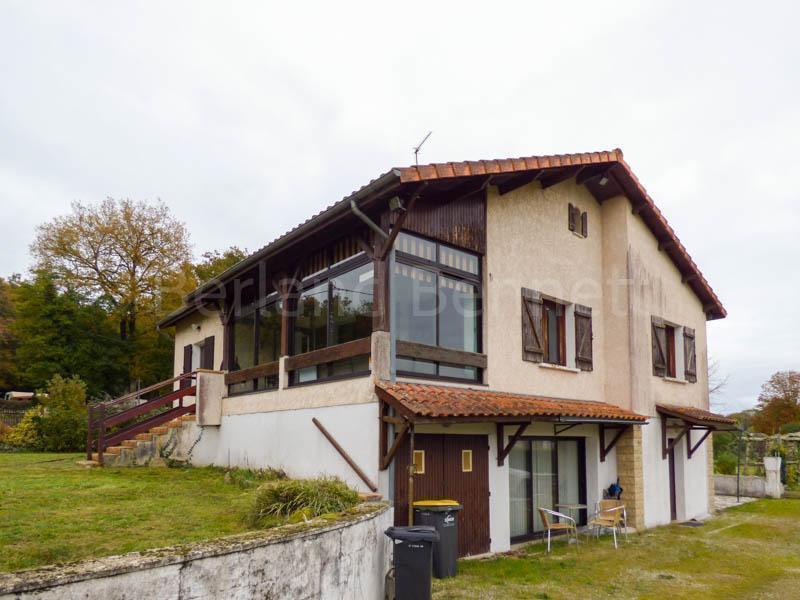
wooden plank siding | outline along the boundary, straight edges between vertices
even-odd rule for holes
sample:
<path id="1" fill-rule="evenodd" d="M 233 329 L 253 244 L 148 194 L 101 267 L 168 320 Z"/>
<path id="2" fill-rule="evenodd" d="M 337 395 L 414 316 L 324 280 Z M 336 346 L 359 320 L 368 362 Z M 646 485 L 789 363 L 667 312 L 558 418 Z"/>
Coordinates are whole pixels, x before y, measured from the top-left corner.
<path id="1" fill-rule="evenodd" d="M 442 203 L 438 198 L 445 196 L 445 192 L 437 192 L 426 190 L 409 213 L 403 225 L 404 229 L 448 244 L 482 254 L 486 251 L 486 211 L 485 191 L 481 190 L 465 197 Z M 384 211 L 382 218 L 382 226 L 386 229 L 396 216 Z"/>

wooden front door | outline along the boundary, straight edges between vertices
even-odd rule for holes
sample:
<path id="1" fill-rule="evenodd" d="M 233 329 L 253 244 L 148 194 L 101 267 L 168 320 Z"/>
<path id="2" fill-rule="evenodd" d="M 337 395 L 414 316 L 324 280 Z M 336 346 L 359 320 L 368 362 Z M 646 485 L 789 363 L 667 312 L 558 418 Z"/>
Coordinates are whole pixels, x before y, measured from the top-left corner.
<path id="1" fill-rule="evenodd" d="M 414 475 L 414 499 L 450 499 L 458 501 L 463 507 L 458 516 L 458 546 L 459 556 L 473 555 L 488 552 L 490 544 L 489 527 L 488 442 L 487 435 L 460 435 L 416 434 L 415 439 L 415 449 L 425 454 L 417 457 L 424 460 L 424 472 Z M 395 456 L 395 525 L 408 525 L 408 466 L 410 460 L 408 438 Z"/>
<path id="2" fill-rule="evenodd" d="M 670 509 L 671 520 L 673 521 L 677 520 L 676 484 L 675 465 L 675 457 L 674 448 L 670 448 L 668 455 L 669 481 Z M 673 441 L 671 438 L 669 441 L 670 445 Z"/>

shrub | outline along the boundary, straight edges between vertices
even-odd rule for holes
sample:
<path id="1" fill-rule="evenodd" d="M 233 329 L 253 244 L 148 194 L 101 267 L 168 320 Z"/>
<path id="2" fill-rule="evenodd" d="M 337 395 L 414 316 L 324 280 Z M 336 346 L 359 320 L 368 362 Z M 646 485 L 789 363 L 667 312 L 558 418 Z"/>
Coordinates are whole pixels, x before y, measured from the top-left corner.
<path id="1" fill-rule="evenodd" d="M 87 421 L 86 394 L 86 386 L 77 376 L 70 378 L 65 378 L 59 375 L 55 375 L 48 384 L 47 393 L 41 395 L 41 400 L 44 411 L 38 422 L 41 450 L 56 452 L 81 450 L 85 444 Z"/>
<path id="2" fill-rule="evenodd" d="M 280 480 L 266 483 L 258 489 L 254 505 L 250 515 L 250 525 L 262 527 L 274 526 L 285 520 L 292 522 L 306 520 L 327 513 L 341 512 L 355 505 L 358 501 L 358 494 L 344 483 L 341 479 L 334 477 L 322 477 L 322 478 L 302 480 Z"/>
<path id="3" fill-rule="evenodd" d="M 735 454 L 728 452 L 722 452 L 714 456 L 714 469 L 716 473 L 730 475 L 736 474 L 737 458 Z"/>
<path id="4" fill-rule="evenodd" d="M 18 448 L 35 449 L 37 450 L 42 449 L 42 442 L 40 434 L 40 423 L 45 411 L 42 406 L 35 406 L 27 411 L 23 416 L 22 420 L 5 435 L 3 441 L 9 445 Z"/>

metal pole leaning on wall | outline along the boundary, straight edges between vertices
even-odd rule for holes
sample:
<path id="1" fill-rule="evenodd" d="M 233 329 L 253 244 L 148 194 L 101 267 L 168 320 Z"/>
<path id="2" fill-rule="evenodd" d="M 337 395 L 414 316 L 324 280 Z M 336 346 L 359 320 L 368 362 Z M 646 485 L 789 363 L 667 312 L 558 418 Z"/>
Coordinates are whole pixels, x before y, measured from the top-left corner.
<path id="1" fill-rule="evenodd" d="M 737 503 L 741 502 L 740 501 L 740 481 L 741 459 L 740 461 L 741 453 L 742 432 L 740 429 L 737 441 L 737 490 L 736 494 L 737 498 Z"/>

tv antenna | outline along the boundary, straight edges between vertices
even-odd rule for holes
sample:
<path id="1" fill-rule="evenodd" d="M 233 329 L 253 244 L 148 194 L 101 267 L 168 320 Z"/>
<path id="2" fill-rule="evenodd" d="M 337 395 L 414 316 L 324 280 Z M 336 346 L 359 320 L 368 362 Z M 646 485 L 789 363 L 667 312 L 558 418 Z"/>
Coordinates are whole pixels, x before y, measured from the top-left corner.
<path id="1" fill-rule="evenodd" d="M 415 164 L 416 165 L 418 165 L 418 154 L 420 150 L 424 144 L 432 134 L 432 130 L 425 135 L 425 136 L 418 145 L 414 148 Z"/>

